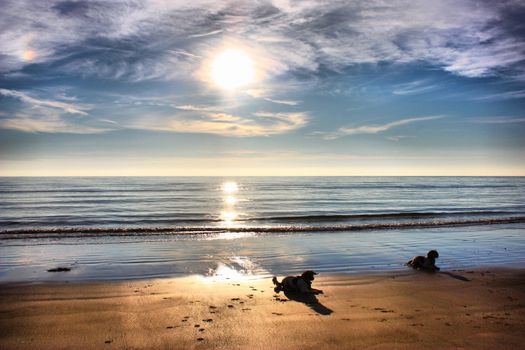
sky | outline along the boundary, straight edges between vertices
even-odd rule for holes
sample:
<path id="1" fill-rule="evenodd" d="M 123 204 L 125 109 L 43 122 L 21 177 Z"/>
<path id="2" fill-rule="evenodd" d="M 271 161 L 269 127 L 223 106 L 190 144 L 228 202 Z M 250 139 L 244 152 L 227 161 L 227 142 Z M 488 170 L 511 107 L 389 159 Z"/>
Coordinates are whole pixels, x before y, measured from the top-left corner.
<path id="1" fill-rule="evenodd" d="M 200 0 L 102 1 L 0 0 L 0 176 L 172 176 L 210 176 L 421 175 L 525 175 L 525 1 L 424 1 L 290 1 L 214 1 Z"/>

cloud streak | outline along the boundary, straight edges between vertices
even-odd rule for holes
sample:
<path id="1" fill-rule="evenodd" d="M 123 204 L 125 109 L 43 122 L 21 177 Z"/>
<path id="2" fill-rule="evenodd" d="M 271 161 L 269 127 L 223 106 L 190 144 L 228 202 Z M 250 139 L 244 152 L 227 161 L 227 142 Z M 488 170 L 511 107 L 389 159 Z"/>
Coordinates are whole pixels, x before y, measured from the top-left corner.
<path id="1" fill-rule="evenodd" d="M 33 97 L 26 93 L 19 91 L 15 90 L 1 89 L 0 87 L 0 95 L 15 98 L 31 106 L 46 107 L 56 108 L 68 113 L 74 114 L 87 115 L 87 110 L 91 109 L 91 107 L 87 105 L 69 103 L 69 102 L 58 101 L 54 100 L 40 99 Z"/>
<path id="2" fill-rule="evenodd" d="M 246 117 L 225 113 L 210 113 L 198 116 L 187 117 L 181 116 L 166 118 L 156 121 L 140 121 L 132 125 L 133 128 L 155 130 L 180 133 L 187 133 L 210 134 L 234 137 L 257 137 L 284 134 L 300 128 L 306 125 L 309 119 L 308 115 L 304 112 L 284 113 L 257 112 Z"/>
<path id="3" fill-rule="evenodd" d="M 331 140 L 346 136 L 360 134 L 374 134 L 381 133 L 396 127 L 409 124 L 416 122 L 434 120 L 443 118 L 445 116 L 427 116 L 423 117 L 419 117 L 409 118 L 403 119 L 385 124 L 377 125 L 365 125 L 357 127 L 344 127 L 340 128 L 335 132 L 316 132 L 317 135 L 322 135 L 324 139 Z"/>
<path id="4" fill-rule="evenodd" d="M 18 113 L 11 117 L 3 119 L 0 119 L 0 129 L 8 129 L 31 133 L 61 133 L 84 134 L 94 134 L 112 130 L 108 128 L 102 128 L 76 124 L 63 119 L 58 113 L 43 110 L 39 112 L 37 116 L 33 113 L 30 115 L 22 113 Z"/>
<path id="5" fill-rule="evenodd" d="M 493 117 L 483 117 L 471 118 L 470 121 L 474 123 L 481 124 L 506 124 L 525 123 L 525 117 L 519 117 L 499 116 L 495 116 Z"/>
<path id="6" fill-rule="evenodd" d="M 105 132 L 111 129 L 87 125 L 82 124 L 82 119 L 76 119 L 70 120 L 67 116 L 74 115 L 79 115 L 81 118 L 89 115 L 86 111 L 91 110 L 91 106 L 82 104 L 62 101 L 75 101 L 75 98 L 62 95 L 60 96 L 61 100 L 55 100 L 38 98 L 21 91 L 5 89 L 0 89 L 0 95 L 21 101 L 24 105 L 17 112 L 9 113 L 2 113 L 0 120 L 0 128 L 14 130 L 31 133 L 41 132 L 42 133 L 62 133 L 89 134 Z"/>

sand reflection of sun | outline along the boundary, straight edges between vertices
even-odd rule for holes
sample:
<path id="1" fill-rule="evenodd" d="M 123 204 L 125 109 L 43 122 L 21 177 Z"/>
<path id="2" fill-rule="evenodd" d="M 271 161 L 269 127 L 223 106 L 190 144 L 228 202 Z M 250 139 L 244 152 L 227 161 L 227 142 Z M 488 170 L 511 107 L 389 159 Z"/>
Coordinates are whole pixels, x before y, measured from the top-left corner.
<path id="1" fill-rule="evenodd" d="M 268 271 L 261 269 L 261 267 L 253 261 L 247 257 L 233 256 L 227 259 L 227 261 L 221 262 L 217 262 L 216 268 L 210 268 L 208 272 L 207 277 L 211 279 L 220 281 L 229 280 L 233 281 L 250 280 L 260 279 L 269 275 Z"/>

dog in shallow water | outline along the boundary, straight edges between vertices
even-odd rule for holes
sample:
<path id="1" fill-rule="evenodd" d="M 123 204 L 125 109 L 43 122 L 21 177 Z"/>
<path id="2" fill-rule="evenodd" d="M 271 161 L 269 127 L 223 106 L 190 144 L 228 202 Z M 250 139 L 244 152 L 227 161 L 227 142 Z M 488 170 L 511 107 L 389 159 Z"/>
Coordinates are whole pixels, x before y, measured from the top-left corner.
<path id="1" fill-rule="evenodd" d="M 288 292 L 302 293 L 313 294 L 321 294 L 324 292 L 321 290 L 312 288 L 311 286 L 314 279 L 314 275 L 317 275 L 317 273 L 311 270 L 303 272 L 300 276 L 286 276 L 280 283 L 277 279 L 277 277 L 273 277 L 272 281 L 276 287 L 275 288 L 275 292 L 277 293 L 281 291 Z"/>
<path id="2" fill-rule="evenodd" d="M 414 258 L 407 262 L 407 265 L 419 270 L 434 271 L 438 271 L 441 269 L 435 265 L 435 260 L 440 257 L 436 250 L 430 250 L 426 257 L 422 256 L 415 256 Z"/>

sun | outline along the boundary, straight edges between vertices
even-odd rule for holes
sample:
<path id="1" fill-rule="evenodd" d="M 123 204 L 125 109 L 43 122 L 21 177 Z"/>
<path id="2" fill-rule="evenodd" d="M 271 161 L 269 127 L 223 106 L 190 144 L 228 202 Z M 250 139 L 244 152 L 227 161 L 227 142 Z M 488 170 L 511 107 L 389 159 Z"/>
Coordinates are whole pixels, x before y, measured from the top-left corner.
<path id="1" fill-rule="evenodd" d="M 216 85 L 227 90 L 231 90 L 248 85 L 250 83 L 254 80 L 254 75 L 255 75 L 253 62 L 249 56 L 242 51 L 233 49 L 224 51 L 215 57 L 211 65 L 211 78 Z"/>

